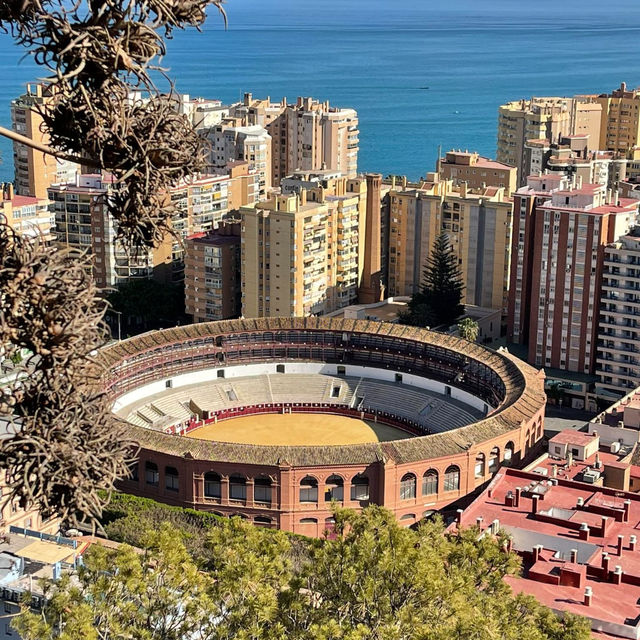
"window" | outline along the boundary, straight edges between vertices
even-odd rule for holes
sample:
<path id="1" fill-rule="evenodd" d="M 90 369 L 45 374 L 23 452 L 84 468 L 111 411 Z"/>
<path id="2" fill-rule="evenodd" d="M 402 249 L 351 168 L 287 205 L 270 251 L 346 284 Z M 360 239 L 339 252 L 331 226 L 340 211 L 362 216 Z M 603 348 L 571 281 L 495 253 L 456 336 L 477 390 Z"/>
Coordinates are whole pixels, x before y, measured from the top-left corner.
<path id="1" fill-rule="evenodd" d="M 165 469 L 165 486 L 167 490 L 172 491 L 179 491 L 179 476 L 178 472 L 176 468 L 167 466 Z"/>
<path id="2" fill-rule="evenodd" d="M 220 378 L 225 378 L 225 370 L 221 369 L 218 369 L 217 372 L 217 377 Z"/>
<path id="3" fill-rule="evenodd" d="M 271 504 L 272 500 L 272 483 L 270 478 L 256 478 L 254 481 L 254 501 L 264 503 Z"/>
<path id="4" fill-rule="evenodd" d="M 475 469 L 475 478 L 483 478 L 485 474 L 485 455 L 481 453 L 476 456 Z"/>
<path id="5" fill-rule="evenodd" d="M 254 519 L 254 523 L 258 525 L 270 525 L 272 521 L 271 522 L 271 518 L 264 516 L 256 516 Z"/>
<path id="6" fill-rule="evenodd" d="M 500 452 L 498 447 L 494 447 L 491 451 L 489 457 L 489 461 L 488 468 L 490 475 L 496 472 L 499 464 Z"/>
<path id="7" fill-rule="evenodd" d="M 450 491 L 459 490 L 460 484 L 460 471 L 458 467 L 452 464 L 445 472 L 444 481 L 444 491 Z"/>
<path id="8" fill-rule="evenodd" d="M 283 364 L 279 364 L 277 365 L 276 366 L 276 372 L 279 373 L 285 373 L 285 365 Z"/>
<path id="9" fill-rule="evenodd" d="M 341 476 L 335 475 L 331 475 L 326 482 L 325 501 L 337 500 L 338 501 L 343 501 L 344 497 L 344 482 Z"/>
<path id="10" fill-rule="evenodd" d="M 207 472 L 204 477 L 204 493 L 205 497 L 212 498 L 221 498 L 221 477 L 217 473 L 211 472 Z"/>
<path id="11" fill-rule="evenodd" d="M 232 500 L 246 500 L 246 478 L 237 474 L 235 474 L 229 477 L 229 498 Z"/>
<path id="12" fill-rule="evenodd" d="M 147 461 L 145 464 L 145 475 L 146 483 L 154 486 L 158 486 L 159 482 L 159 472 L 158 467 L 155 463 Z"/>
<path id="13" fill-rule="evenodd" d="M 318 503 L 318 484 L 316 479 L 310 476 L 306 476 L 300 483 L 300 495 L 299 493 L 300 502 L 307 503 Z"/>
<path id="14" fill-rule="evenodd" d="M 318 522 L 319 521 L 315 518 L 303 518 L 300 520 L 300 524 L 317 524 Z"/>
<path id="15" fill-rule="evenodd" d="M 422 491 L 423 495 L 432 495 L 438 493 L 438 471 L 431 469 L 424 474 L 423 478 Z"/>
<path id="16" fill-rule="evenodd" d="M 403 500 L 408 499 L 412 499 L 416 497 L 416 477 L 413 473 L 408 473 L 403 476 L 401 480 L 400 487 L 400 499 Z"/>
<path id="17" fill-rule="evenodd" d="M 172 380 L 170 379 L 165 381 L 165 387 L 168 388 L 172 388 Z"/>
<path id="18" fill-rule="evenodd" d="M 369 481 L 367 477 L 361 474 L 358 474 L 351 479 L 351 500 L 364 501 L 369 500 Z"/>

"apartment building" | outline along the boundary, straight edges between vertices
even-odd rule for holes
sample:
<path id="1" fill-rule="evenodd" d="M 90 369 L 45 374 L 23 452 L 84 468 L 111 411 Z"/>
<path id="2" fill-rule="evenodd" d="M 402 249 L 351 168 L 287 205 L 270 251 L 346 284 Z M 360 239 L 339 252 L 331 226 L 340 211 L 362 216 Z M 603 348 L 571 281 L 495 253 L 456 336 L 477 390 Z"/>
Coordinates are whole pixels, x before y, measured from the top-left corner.
<path id="1" fill-rule="evenodd" d="M 225 169 L 229 163 L 234 163 L 240 161 L 248 163 L 249 171 L 255 171 L 259 177 L 259 193 L 262 197 L 272 186 L 272 138 L 260 125 L 242 126 L 229 126 L 221 124 L 207 130 L 206 135 L 211 145 L 209 156 L 209 170 L 214 172 Z"/>
<path id="2" fill-rule="evenodd" d="M 13 184 L 4 185 L 0 185 L 0 215 L 4 216 L 7 223 L 13 230 L 20 234 L 34 236 L 39 234 L 45 242 L 50 243 L 54 238 L 53 229 L 55 225 L 55 219 L 53 214 L 50 210 L 52 204 L 49 200 L 28 196 L 14 195 Z"/>
<path id="3" fill-rule="evenodd" d="M 509 197 L 517 188 L 517 171 L 515 167 L 480 156 L 477 152 L 453 150 L 446 153 L 445 157 L 440 159 L 438 171 L 442 180 L 452 180 L 454 186 L 466 181 L 468 188 L 477 189 L 487 185 L 496 186 L 504 188 L 505 196 Z"/>
<path id="4" fill-rule="evenodd" d="M 607 94 L 601 94 L 595 98 L 601 109 L 601 124 L 599 142 L 599 148 L 625 154 L 640 144 L 640 121 L 639 117 L 640 95 L 640 89 L 627 90 L 626 83 L 622 82 L 620 87 Z"/>
<path id="5" fill-rule="evenodd" d="M 600 141 L 600 134 L 602 107 L 592 96 L 576 96 L 575 98 L 559 97 L 534 97 L 528 100 L 520 100 L 507 103 L 499 107 L 497 150 L 497 161 L 517 168 L 518 186 L 525 186 L 528 171 L 525 165 L 525 143 L 529 140 L 538 140 L 545 139 L 555 143 L 561 135 L 588 135 L 591 141 Z"/>
<path id="6" fill-rule="evenodd" d="M 227 117 L 229 112 L 229 107 L 222 104 L 220 100 L 197 97 L 192 97 L 188 94 L 173 94 L 170 96 L 174 101 L 178 112 L 187 116 L 194 128 L 198 130 L 207 129 L 215 126 L 221 123 L 223 119 Z"/>
<path id="7" fill-rule="evenodd" d="M 431 173 L 421 183 L 396 185 L 394 180 L 388 195 L 389 203 L 388 296 L 409 296 L 419 290 L 427 260 L 433 249 L 435 240 L 443 230 L 448 234 L 452 250 L 457 256 L 465 286 L 463 301 L 466 304 L 506 311 L 510 261 L 512 218 L 512 202 L 506 198 L 504 187 L 487 186 L 476 189 L 470 189 L 464 181 L 455 186 L 452 180 L 441 180 L 437 173 Z"/>
<path id="8" fill-rule="evenodd" d="M 637 218 L 638 202 L 610 196 L 602 184 L 585 184 L 559 176 L 530 176 L 528 186 L 520 189 L 515 196 L 510 298 L 508 312 L 508 339 L 528 345 L 528 360 L 537 366 L 550 367 L 591 375 L 595 370 L 597 347 L 601 281 L 603 269 L 604 245 L 626 234 Z"/>
<path id="9" fill-rule="evenodd" d="M 239 317 L 241 310 L 241 280 L 240 223 L 224 221 L 218 228 L 189 236 L 186 240 L 185 275 L 185 305 L 186 313 L 192 316 L 194 322 L 214 321 Z"/>
<path id="10" fill-rule="evenodd" d="M 18 142 L 13 142 L 13 149 L 16 191 L 18 195 L 35 197 L 41 199 L 47 199 L 47 188 L 53 184 L 71 182 L 80 169 L 78 165 L 74 163 L 57 159 Z M 51 102 L 51 96 L 41 84 L 28 84 L 25 93 L 11 102 L 11 118 L 13 131 L 29 138 L 35 142 L 46 145 L 50 142 L 48 136 L 41 131 L 42 119 L 39 110 Z"/>
<path id="11" fill-rule="evenodd" d="M 107 200 L 111 181 L 110 177 L 97 174 L 79 174 L 74 182 L 50 186 L 48 191 L 55 216 L 55 228 L 56 242 L 59 246 L 80 251 L 92 256 L 92 273 L 98 288 L 112 288 L 134 279 L 146 279 L 153 278 L 163 281 L 171 281 L 172 263 L 172 243 L 169 238 L 158 249 L 150 251 L 141 251 L 134 257 L 116 240 L 117 227 L 107 210 Z"/>
<path id="12" fill-rule="evenodd" d="M 591 151 L 588 136 L 561 136 L 558 143 L 551 143 L 547 140 L 528 140 L 525 144 L 525 161 L 524 166 L 527 176 L 543 173 L 551 173 L 572 175 L 585 184 L 601 184 L 610 189 L 618 189 L 619 183 L 627 179 L 627 169 L 629 161 L 618 153 L 609 151 Z"/>
<path id="13" fill-rule="evenodd" d="M 604 252 L 598 337 L 596 372 L 598 379 L 596 386 L 596 393 L 599 397 L 612 398 L 622 397 L 640 385 L 640 275 L 640 228 L 636 227 L 628 234 L 605 246 Z"/>
<path id="14" fill-rule="evenodd" d="M 272 178 L 274 186 L 278 186 L 283 178 L 299 170 L 306 171 L 325 169 L 338 171 L 352 178 L 357 174 L 357 160 L 359 144 L 358 116 L 355 110 L 332 107 L 328 102 L 320 102 L 309 97 L 299 97 L 295 103 L 289 104 L 285 98 L 280 102 L 272 102 L 269 97 L 263 100 L 253 98 L 252 94 L 246 93 L 242 102 L 231 107 L 228 120 L 238 126 L 258 125 L 266 129 L 272 140 Z"/>
<path id="15" fill-rule="evenodd" d="M 302 189 L 299 194 L 275 195 L 251 208 L 240 208 L 241 224 L 242 315 L 246 317 L 262 317 L 322 315 L 356 302 L 361 277 L 362 241 L 359 230 L 364 227 L 366 211 L 366 183 L 361 179 L 341 178 L 329 193 L 323 186 L 310 190 Z"/>
<path id="16" fill-rule="evenodd" d="M 107 208 L 111 178 L 97 174 L 79 174 L 74 182 L 50 186 L 49 193 L 55 216 L 55 233 L 58 244 L 90 253 L 94 259 L 92 272 L 99 287 L 114 287 L 134 279 L 154 279 L 160 282 L 176 283 L 184 280 L 185 241 L 188 236 L 215 228 L 229 211 L 230 203 L 236 206 L 253 204 L 257 200 L 258 174 L 249 171 L 245 162 L 230 168 L 229 174 L 195 176 L 172 187 L 168 196 L 177 210 L 171 219 L 175 237 L 168 235 L 159 246 L 147 252 L 143 251 L 134 256 L 117 241 L 117 224 L 108 213 Z"/>

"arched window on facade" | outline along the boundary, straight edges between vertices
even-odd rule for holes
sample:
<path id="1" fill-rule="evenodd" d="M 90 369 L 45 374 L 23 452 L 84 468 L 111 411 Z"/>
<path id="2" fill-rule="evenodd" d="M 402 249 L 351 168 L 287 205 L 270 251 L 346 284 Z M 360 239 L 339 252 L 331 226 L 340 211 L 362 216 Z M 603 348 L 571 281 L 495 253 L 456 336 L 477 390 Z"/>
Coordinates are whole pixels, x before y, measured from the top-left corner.
<path id="1" fill-rule="evenodd" d="M 271 504 L 272 500 L 272 482 L 270 478 L 261 477 L 254 479 L 254 501 L 265 504 Z"/>
<path id="2" fill-rule="evenodd" d="M 430 469 L 423 475 L 422 488 L 422 495 L 433 495 L 438 493 L 438 473 L 435 469 Z"/>
<path id="3" fill-rule="evenodd" d="M 310 476 L 307 476 L 300 481 L 300 502 L 305 503 L 318 503 L 318 484 L 316 479 Z"/>
<path id="4" fill-rule="evenodd" d="M 230 476 L 229 481 L 229 498 L 232 500 L 246 500 L 246 479 L 243 475 L 235 474 Z"/>
<path id="5" fill-rule="evenodd" d="M 319 521 L 315 518 L 303 518 L 300 520 L 300 524 L 317 524 L 318 522 Z"/>
<path id="6" fill-rule="evenodd" d="M 513 442 L 509 441 L 505 446 L 504 453 L 504 463 L 509 464 L 513 457 L 515 447 Z"/>
<path id="7" fill-rule="evenodd" d="M 475 478 L 483 478 L 485 474 L 485 456 L 482 452 L 476 455 L 475 468 Z"/>
<path id="8" fill-rule="evenodd" d="M 525 454 L 528 453 L 530 447 L 531 437 L 531 431 L 527 430 L 525 438 Z"/>
<path id="9" fill-rule="evenodd" d="M 204 476 L 204 496 L 207 498 L 221 498 L 221 479 L 220 475 L 214 472 L 207 472 Z"/>
<path id="10" fill-rule="evenodd" d="M 489 455 L 488 468 L 490 474 L 494 474 L 497 470 L 499 465 L 500 459 L 500 450 L 498 447 L 494 447 L 491 451 Z"/>
<path id="11" fill-rule="evenodd" d="M 153 462 L 147 461 L 145 464 L 145 480 L 148 485 L 158 486 L 159 482 L 159 472 L 157 464 Z"/>
<path id="12" fill-rule="evenodd" d="M 459 490 L 460 486 L 460 471 L 459 467 L 455 465 L 451 465 L 446 469 L 444 477 L 444 491 L 455 491 Z"/>
<path id="13" fill-rule="evenodd" d="M 165 487 L 167 490 L 177 492 L 179 489 L 179 477 L 178 470 L 174 467 L 167 466 L 165 469 Z"/>
<path id="14" fill-rule="evenodd" d="M 351 479 L 351 500 L 364 501 L 369 500 L 369 478 L 361 474 L 358 474 Z"/>
<path id="15" fill-rule="evenodd" d="M 344 482 L 342 477 L 334 474 L 328 477 L 326 482 L 325 501 L 329 501 L 334 500 L 339 501 L 343 501 L 344 497 Z"/>
<path id="16" fill-rule="evenodd" d="M 416 497 L 416 476 L 412 473 L 407 473 L 402 477 L 400 485 L 400 499 L 403 500 L 408 499 L 412 499 Z"/>

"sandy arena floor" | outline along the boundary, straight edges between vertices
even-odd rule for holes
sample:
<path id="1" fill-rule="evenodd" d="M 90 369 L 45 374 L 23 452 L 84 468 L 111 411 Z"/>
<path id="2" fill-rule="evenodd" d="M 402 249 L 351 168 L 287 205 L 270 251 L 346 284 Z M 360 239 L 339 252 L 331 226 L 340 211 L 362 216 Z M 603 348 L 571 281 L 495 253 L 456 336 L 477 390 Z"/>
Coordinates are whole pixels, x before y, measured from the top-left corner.
<path id="1" fill-rule="evenodd" d="M 191 432 L 187 437 L 228 442 L 263 445 L 337 445 L 367 443 L 407 438 L 412 436 L 398 428 L 347 417 L 327 414 L 264 414 L 236 418 L 205 426 Z"/>

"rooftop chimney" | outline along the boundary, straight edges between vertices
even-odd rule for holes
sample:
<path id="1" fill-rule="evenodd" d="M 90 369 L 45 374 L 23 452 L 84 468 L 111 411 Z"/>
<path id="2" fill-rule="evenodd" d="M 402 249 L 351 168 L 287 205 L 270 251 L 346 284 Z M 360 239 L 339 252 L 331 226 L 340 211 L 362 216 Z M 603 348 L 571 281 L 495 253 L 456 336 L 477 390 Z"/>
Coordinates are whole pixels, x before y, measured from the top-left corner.
<path id="1" fill-rule="evenodd" d="M 613 575 L 613 583 L 619 585 L 622 581 L 622 577 L 623 573 L 621 565 L 617 565 L 614 570 Z"/>
<path id="2" fill-rule="evenodd" d="M 532 502 L 531 513 L 535 515 L 536 513 L 537 515 L 538 508 L 539 496 L 534 494 L 532 497 Z"/>
<path id="3" fill-rule="evenodd" d="M 592 588 L 588 586 L 586 588 L 585 586 L 584 599 L 584 604 L 585 606 L 589 606 L 591 605 L 592 597 Z"/>
<path id="4" fill-rule="evenodd" d="M 620 534 L 617 538 L 617 555 L 620 556 L 622 555 L 622 552 L 624 544 L 624 535 Z"/>
<path id="5" fill-rule="evenodd" d="M 636 535 L 630 535 L 629 542 L 629 547 L 631 551 L 635 551 L 636 549 L 637 539 Z"/>
<path id="6" fill-rule="evenodd" d="M 601 561 L 602 573 L 602 578 L 608 581 L 609 577 L 610 557 L 608 553 L 603 553 Z"/>
<path id="7" fill-rule="evenodd" d="M 577 549 L 571 549 L 570 552 L 570 562 L 575 564 L 576 562 L 577 564 L 577 557 L 578 553 Z"/>

